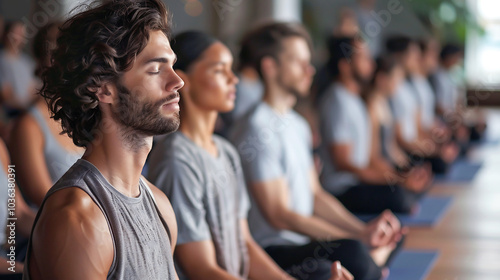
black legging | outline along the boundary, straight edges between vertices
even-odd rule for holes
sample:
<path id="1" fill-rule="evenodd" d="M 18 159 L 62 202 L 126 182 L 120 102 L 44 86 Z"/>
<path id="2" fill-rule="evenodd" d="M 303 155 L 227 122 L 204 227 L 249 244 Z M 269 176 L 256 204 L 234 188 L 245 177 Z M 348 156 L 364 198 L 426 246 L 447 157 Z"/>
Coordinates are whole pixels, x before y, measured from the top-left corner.
<path id="1" fill-rule="evenodd" d="M 302 279 L 327 280 L 331 275 L 330 269 L 333 262 L 338 260 L 354 277 L 357 280 L 379 280 L 381 277 L 381 268 L 377 266 L 371 257 L 368 248 L 359 241 L 355 240 L 344 239 L 340 240 L 320 242 L 316 241 L 300 246 L 293 245 L 271 246 L 264 249 L 276 262 L 281 268 L 285 270 L 292 276 L 298 279 Z"/>
<path id="2" fill-rule="evenodd" d="M 341 203 L 350 211 L 357 214 L 378 214 L 388 209 L 396 213 L 410 213 L 413 207 L 423 194 L 414 193 L 400 186 L 359 184 L 359 185 L 351 187 L 344 193 L 336 196 Z"/>
<path id="3" fill-rule="evenodd" d="M 0 280 L 21 280 L 23 275 L 22 273 L 10 273 L 6 274 L 0 274 Z"/>

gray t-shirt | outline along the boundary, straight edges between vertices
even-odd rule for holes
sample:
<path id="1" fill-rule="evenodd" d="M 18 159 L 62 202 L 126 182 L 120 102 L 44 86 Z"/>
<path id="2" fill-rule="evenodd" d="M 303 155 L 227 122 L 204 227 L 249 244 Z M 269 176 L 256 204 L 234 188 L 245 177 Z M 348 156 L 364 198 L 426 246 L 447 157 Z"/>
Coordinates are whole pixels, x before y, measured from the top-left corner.
<path id="1" fill-rule="evenodd" d="M 282 116 L 265 103 L 261 103 L 235 124 L 230 134 L 230 138 L 240 154 L 247 183 L 260 182 L 268 181 L 280 178 L 286 178 L 289 194 L 288 206 L 290 210 L 305 216 L 313 215 L 313 196 L 310 181 L 310 171 L 313 167 L 311 131 L 306 121 L 293 110 Z M 309 242 L 309 238 L 291 231 L 279 230 L 271 226 L 260 211 L 256 202 L 252 199 L 252 207 L 249 214 L 249 225 L 254 239 L 263 247 L 275 245 L 302 245 Z"/>
<path id="2" fill-rule="evenodd" d="M 421 76 L 412 76 L 412 82 L 417 94 L 419 109 L 421 118 L 420 119 L 423 129 L 429 130 L 433 127 L 435 119 L 435 95 L 431 86 L 429 82 L 425 77 Z"/>
<path id="3" fill-rule="evenodd" d="M 404 140 L 408 142 L 412 142 L 416 140 L 418 136 L 417 121 L 418 105 L 418 101 L 415 92 L 415 90 L 408 80 L 405 80 L 397 89 L 394 95 L 391 99 L 391 106 L 397 123 L 400 127 L 402 131 L 402 136 Z"/>
<path id="4" fill-rule="evenodd" d="M 352 173 L 345 171 L 341 171 L 336 168 L 334 159 L 331 158 L 330 148 L 332 144 L 351 144 L 351 150 L 350 163 L 359 168 L 363 168 L 367 166 L 369 162 L 371 147 L 371 125 L 366 107 L 359 95 L 349 92 L 345 87 L 338 83 L 334 83 L 327 89 L 320 105 L 320 128 L 322 139 L 322 145 L 320 149 L 320 153 L 324 164 L 324 168 L 321 177 L 323 187 L 333 194 L 338 195 L 343 193 L 349 188 L 359 183 L 359 179 Z"/>
<path id="5" fill-rule="evenodd" d="M 23 105 L 28 106 L 31 99 L 29 88 L 34 82 L 34 72 L 35 66 L 32 60 L 26 54 L 21 54 L 16 58 L 8 55 L 5 50 L 0 50 L 0 87 L 7 83 L 11 86 L 15 95 L 14 97 L 16 101 Z"/>
<path id="6" fill-rule="evenodd" d="M 248 273 L 248 260 L 247 251 L 240 225 L 241 219 L 246 219 L 250 203 L 247 194 L 239 157 L 235 149 L 226 140 L 214 135 L 213 139 L 218 151 L 218 157 L 213 156 L 186 137 L 182 132 L 178 131 L 159 140 L 152 149 L 148 174 L 148 179 L 165 193 L 169 198 L 176 214 L 178 226 L 178 237 L 177 244 L 211 240 L 215 247 L 218 265 L 230 274 L 239 277 L 246 278 Z M 178 269 L 180 279 L 186 279 L 185 275 Z"/>
<path id="7" fill-rule="evenodd" d="M 445 113 L 450 113 L 455 112 L 457 104 L 458 96 L 458 90 L 456 85 L 451 78 L 449 72 L 442 68 L 440 68 L 433 74 L 434 82 L 435 80 L 436 98 L 437 104 L 442 107 L 445 111 Z"/>

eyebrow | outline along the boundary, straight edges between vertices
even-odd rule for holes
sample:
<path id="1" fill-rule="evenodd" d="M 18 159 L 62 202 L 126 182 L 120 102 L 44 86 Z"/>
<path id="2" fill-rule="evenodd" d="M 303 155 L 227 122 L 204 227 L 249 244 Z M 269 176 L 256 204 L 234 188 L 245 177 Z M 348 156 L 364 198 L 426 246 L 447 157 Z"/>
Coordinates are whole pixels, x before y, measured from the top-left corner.
<path id="1" fill-rule="evenodd" d="M 156 57 L 158 58 L 153 58 L 146 61 L 144 64 L 155 63 L 153 62 L 162 63 L 168 63 L 169 61 L 170 60 L 164 57 Z M 173 64 L 175 64 L 177 60 L 177 56 L 175 56 L 173 62 Z"/>

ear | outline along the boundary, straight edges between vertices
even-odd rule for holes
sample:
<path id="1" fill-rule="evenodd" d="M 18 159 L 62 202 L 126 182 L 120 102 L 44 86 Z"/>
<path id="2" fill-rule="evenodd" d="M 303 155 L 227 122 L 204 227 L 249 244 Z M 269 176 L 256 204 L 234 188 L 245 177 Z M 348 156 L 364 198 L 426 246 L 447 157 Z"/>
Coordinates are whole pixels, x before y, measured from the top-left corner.
<path id="1" fill-rule="evenodd" d="M 266 80 L 266 78 L 270 78 L 273 79 L 277 74 L 278 70 L 278 66 L 275 59 L 271 57 L 267 56 L 267 57 L 262 58 L 261 63 L 261 70 L 263 75 Z"/>
<path id="2" fill-rule="evenodd" d="M 108 83 L 101 85 L 101 87 L 97 88 L 96 96 L 98 99 L 100 103 L 105 103 L 112 104 L 117 94 L 117 90 L 115 86 L 113 86 Z"/>

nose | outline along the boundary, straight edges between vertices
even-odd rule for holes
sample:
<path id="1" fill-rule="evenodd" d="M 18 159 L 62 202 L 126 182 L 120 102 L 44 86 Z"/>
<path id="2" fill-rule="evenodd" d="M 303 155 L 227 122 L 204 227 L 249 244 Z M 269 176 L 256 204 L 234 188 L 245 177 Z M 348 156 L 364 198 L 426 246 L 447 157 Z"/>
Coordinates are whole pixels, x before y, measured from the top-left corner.
<path id="1" fill-rule="evenodd" d="M 232 84 L 237 84 L 239 83 L 239 79 L 232 70 L 231 72 L 231 76 L 230 80 Z"/>
<path id="2" fill-rule="evenodd" d="M 313 76 L 316 72 L 316 70 L 314 66 L 310 64 L 309 64 L 307 68 L 307 73 L 309 73 L 309 75 Z"/>
<path id="3" fill-rule="evenodd" d="M 167 91 L 172 92 L 177 92 L 183 87 L 185 83 L 184 82 L 176 72 L 172 70 L 173 75 L 171 77 L 171 81 L 168 81 L 167 86 Z"/>

